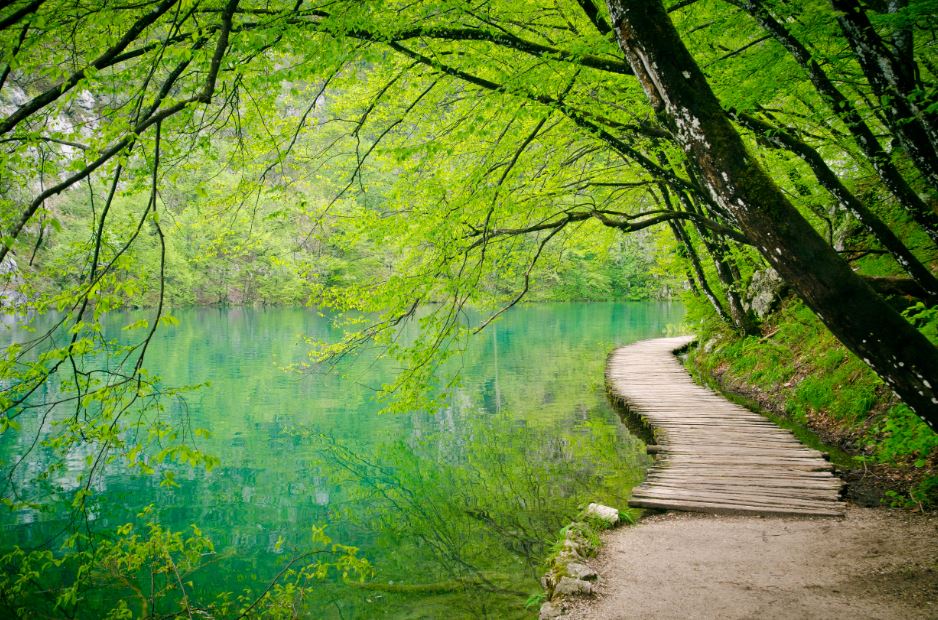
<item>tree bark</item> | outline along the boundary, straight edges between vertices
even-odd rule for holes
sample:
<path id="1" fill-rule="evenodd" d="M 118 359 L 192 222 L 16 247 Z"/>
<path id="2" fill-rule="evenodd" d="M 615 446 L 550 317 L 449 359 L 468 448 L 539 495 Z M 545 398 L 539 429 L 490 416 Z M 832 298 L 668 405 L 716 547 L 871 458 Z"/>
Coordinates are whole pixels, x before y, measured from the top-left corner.
<path id="1" fill-rule="evenodd" d="M 770 263 L 843 344 L 865 361 L 933 430 L 938 426 L 938 350 L 869 287 L 806 221 L 750 155 L 710 87 L 704 75 L 684 45 L 659 0 L 607 0 L 619 43 L 648 97 L 663 120 L 672 126 L 682 147 L 696 165 L 715 200 L 735 215 L 741 228 Z"/>
<path id="2" fill-rule="evenodd" d="M 893 50 L 899 62 L 900 69 L 904 79 L 910 82 L 919 82 L 919 72 L 914 59 L 914 41 L 912 28 L 906 24 L 897 29 L 892 35 Z M 909 0 L 888 0 L 885 12 L 895 14 L 907 8 Z"/>

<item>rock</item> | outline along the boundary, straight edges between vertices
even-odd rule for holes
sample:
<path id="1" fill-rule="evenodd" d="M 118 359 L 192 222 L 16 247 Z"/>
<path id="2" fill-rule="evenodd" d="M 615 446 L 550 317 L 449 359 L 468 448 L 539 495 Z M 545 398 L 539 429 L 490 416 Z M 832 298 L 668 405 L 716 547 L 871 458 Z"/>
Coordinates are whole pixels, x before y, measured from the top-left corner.
<path id="1" fill-rule="evenodd" d="M 586 558 L 579 552 L 567 547 L 565 547 L 556 557 L 554 560 L 554 564 L 558 566 L 563 566 L 572 562 L 580 563 Z"/>
<path id="2" fill-rule="evenodd" d="M 547 571 L 542 577 L 540 582 L 543 589 L 548 592 L 551 592 L 556 584 L 556 574 L 552 571 Z"/>
<path id="3" fill-rule="evenodd" d="M 619 521 L 619 510 L 603 505 L 595 503 L 590 503 L 586 510 L 586 515 L 592 517 L 605 521 L 611 525 L 616 525 Z"/>
<path id="4" fill-rule="evenodd" d="M 13 256 L 9 255 L 0 264 L 0 308 L 20 306 L 26 302 L 27 298 L 20 290 L 24 283 L 19 271 L 17 263 Z"/>
<path id="5" fill-rule="evenodd" d="M 547 601 L 541 605 L 539 616 L 539 620 L 548 620 L 558 618 L 562 616 L 564 612 L 564 610 L 561 604 Z"/>
<path id="6" fill-rule="evenodd" d="M 598 577 L 597 572 L 587 565 L 575 562 L 572 562 L 566 565 L 566 571 L 569 576 L 575 579 L 586 581 L 595 581 Z"/>
<path id="7" fill-rule="evenodd" d="M 747 289 L 745 306 L 753 312 L 759 319 L 763 319 L 774 310 L 787 288 L 786 284 L 775 270 L 771 268 L 754 272 Z"/>
<path id="8" fill-rule="evenodd" d="M 560 554 L 572 556 L 570 559 L 576 559 L 581 557 L 581 543 L 574 539 L 566 538 L 563 543 L 563 549 Z"/>
<path id="9" fill-rule="evenodd" d="M 554 589 L 554 596 L 567 596 L 583 594 L 592 594 L 594 585 L 590 582 L 565 576 L 561 577 Z"/>
<path id="10" fill-rule="evenodd" d="M 569 525 L 564 534 L 565 540 L 571 541 L 577 543 L 582 543 L 583 539 L 583 535 L 581 529 L 585 527 L 585 524 L 581 522 L 574 522 Z"/>

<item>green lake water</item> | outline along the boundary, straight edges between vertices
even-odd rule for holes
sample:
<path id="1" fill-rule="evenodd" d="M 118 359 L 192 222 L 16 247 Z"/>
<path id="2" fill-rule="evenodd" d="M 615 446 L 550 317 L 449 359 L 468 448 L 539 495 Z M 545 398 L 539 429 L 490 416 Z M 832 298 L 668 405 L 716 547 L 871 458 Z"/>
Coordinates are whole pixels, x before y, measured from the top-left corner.
<path id="1" fill-rule="evenodd" d="M 92 526 L 112 531 L 151 503 L 163 527 L 182 530 L 195 523 L 213 540 L 220 559 L 195 576 L 195 594 L 205 596 L 261 585 L 275 575 L 292 549 L 305 547 L 312 526 L 323 524 L 334 541 L 356 546 L 376 571 L 366 584 L 348 584 L 332 576 L 317 586 L 303 615 L 331 618 L 421 618 L 532 617 L 524 602 L 539 589 L 540 565 L 561 528 L 590 500 L 625 507 L 630 489 L 642 479 L 648 458 L 606 400 L 603 383 L 604 358 L 613 347 L 673 331 L 683 317 L 681 306 L 664 303 L 535 304 L 514 309 L 469 342 L 448 364 L 461 369 L 461 382 L 439 411 L 380 415 L 373 389 L 389 379 L 388 362 L 373 362 L 367 353 L 338 372 L 294 372 L 285 368 L 306 359 L 305 337 L 336 338 L 327 319 L 308 309 L 194 309 L 174 312 L 180 324 L 160 331 L 148 354 L 148 365 L 167 385 L 210 384 L 166 406 L 166 419 L 209 430 L 210 436 L 196 439 L 200 448 L 218 457 L 222 463 L 211 471 L 179 468 L 176 488 L 160 487 L 159 476 L 142 476 L 111 466 L 94 488 L 100 500 Z M 0 547 L 35 544 L 59 524 L 51 514 L 8 512 L 0 517 Z M 29 439 L 29 420 L 19 434 L 0 441 L 0 454 L 5 462 Z M 115 332 L 132 319 L 117 314 L 108 321 Z"/>

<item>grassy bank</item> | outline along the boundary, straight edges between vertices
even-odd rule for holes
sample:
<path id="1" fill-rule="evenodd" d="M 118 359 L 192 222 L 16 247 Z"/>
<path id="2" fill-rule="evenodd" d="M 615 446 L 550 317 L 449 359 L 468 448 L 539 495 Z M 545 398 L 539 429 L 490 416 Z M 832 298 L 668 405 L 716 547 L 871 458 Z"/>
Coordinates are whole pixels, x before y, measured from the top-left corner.
<path id="1" fill-rule="evenodd" d="M 938 508 L 938 436 L 916 417 L 861 360 L 844 348 L 801 302 L 789 300 L 763 324 L 760 335 L 742 337 L 715 321 L 703 319 L 697 328 L 700 344 L 688 355 L 688 366 L 700 379 L 747 405 L 755 405 L 795 432 L 807 444 L 831 446 L 832 458 L 848 482 L 848 497 L 863 504 L 882 503 L 921 510 Z M 938 323 L 938 311 L 917 306 L 906 313 L 934 342 Z"/>

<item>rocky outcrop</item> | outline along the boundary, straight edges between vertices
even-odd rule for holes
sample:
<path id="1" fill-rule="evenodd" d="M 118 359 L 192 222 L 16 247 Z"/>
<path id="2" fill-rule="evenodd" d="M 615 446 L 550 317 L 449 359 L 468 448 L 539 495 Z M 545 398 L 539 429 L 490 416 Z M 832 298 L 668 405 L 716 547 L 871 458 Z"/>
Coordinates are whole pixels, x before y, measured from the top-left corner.
<path id="1" fill-rule="evenodd" d="M 744 305 L 746 310 L 751 310 L 755 316 L 762 320 L 778 307 L 780 301 L 787 291 L 787 285 L 777 272 L 771 268 L 754 272 L 749 284 Z"/>
<path id="2" fill-rule="evenodd" d="M 18 266 L 13 256 L 9 254 L 0 265 L 0 308 L 7 308 L 19 306 L 26 302 L 27 298 L 20 290 L 23 284 L 23 281 L 19 273 Z"/>

